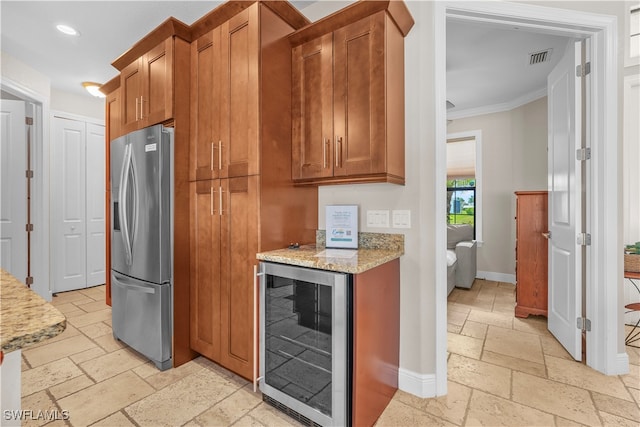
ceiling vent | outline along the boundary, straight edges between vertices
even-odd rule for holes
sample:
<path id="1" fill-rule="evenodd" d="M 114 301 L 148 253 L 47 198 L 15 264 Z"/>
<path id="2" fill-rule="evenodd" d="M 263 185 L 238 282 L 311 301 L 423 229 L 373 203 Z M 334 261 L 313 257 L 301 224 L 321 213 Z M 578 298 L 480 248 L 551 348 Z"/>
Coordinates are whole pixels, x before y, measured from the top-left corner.
<path id="1" fill-rule="evenodd" d="M 535 52 L 530 54 L 529 63 L 529 65 L 532 65 L 541 63 L 549 61 L 552 53 L 553 49 L 550 48 L 543 51 Z"/>

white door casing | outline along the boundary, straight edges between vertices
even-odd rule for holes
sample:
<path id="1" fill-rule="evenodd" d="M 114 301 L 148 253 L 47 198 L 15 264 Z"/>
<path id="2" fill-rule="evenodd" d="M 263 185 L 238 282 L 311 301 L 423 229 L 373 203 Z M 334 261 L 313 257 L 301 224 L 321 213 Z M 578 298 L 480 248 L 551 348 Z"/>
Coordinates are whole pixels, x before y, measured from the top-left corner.
<path id="1" fill-rule="evenodd" d="M 105 150 L 104 146 L 105 140 L 105 127 L 91 123 L 87 123 L 86 128 L 86 242 L 87 249 L 86 254 L 86 264 L 87 286 L 93 286 L 104 284 L 106 279 L 105 264 L 105 250 L 106 246 L 105 233 Z"/>
<path id="2" fill-rule="evenodd" d="M 61 118 L 54 116 L 51 155 L 52 164 L 51 171 L 51 237 L 52 241 L 51 264 L 53 282 L 52 289 L 54 293 L 86 287 L 86 237 L 85 178 L 86 174 L 85 165 L 85 123 Z"/>
<path id="3" fill-rule="evenodd" d="M 549 243 L 548 294 L 548 327 L 551 332 L 572 356 L 576 360 L 582 360 L 582 347 L 581 332 L 576 325 L 576 319 L 582 316 L 582 271 L 580 249 L 576 242 L 577 232 L 582 229 L 581 192 L 581 162 L 576 159 L 576 150 L 580 147 L 581 129 L 581 96 L 580 79 L 576 77 L 576 65 L 580 64 L 581 51 L 579 42 L 570 42 L 562 59 L 548 77 L 548 172 L 549 198 L 548 213 L 550 237 Z"/>
<path id="4" fill-rule="evenodd" d="M 0 267 L 21 281 L 25 281 L 27 274 L 27 235 L 25 227 L 27 222 L 27 197 L 25 172 L 27 168 L 25 112 L 25 101 L 2 100 L 0 104 L 0 192 L 1 196 L 0 207 Z"/>

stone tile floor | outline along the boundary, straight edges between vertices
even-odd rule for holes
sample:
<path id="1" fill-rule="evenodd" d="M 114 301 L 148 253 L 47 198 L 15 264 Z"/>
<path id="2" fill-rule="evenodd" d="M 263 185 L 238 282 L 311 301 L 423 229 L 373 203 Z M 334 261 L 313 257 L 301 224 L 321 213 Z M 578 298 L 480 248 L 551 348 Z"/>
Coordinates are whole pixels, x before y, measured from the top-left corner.
<path id="1" fill-rule="evenodd" d="M 377 426 L 578 426 L 582 425 L 631 426 L 640 425 L 640 349 L 627 347 L 630 363 L 630 374 L 622 376 L 604 376 L 573 360 L 546 329 L 546 318 L 517 319 L 513 315 L 515 292 L 512 284 L 477 280 L 471 290 L 453 290 L 448 303 L 448 396 L 424 400 L 399 390 L 378 421 Z M 68 327 L 62 335 L 22 351 L 22 409 L 35 411 L 67 411 L 70 417 L 67 421 L 26 420 L 23 425 L 168 426 L 280 426 L 299 425 L 295 421 L 263 403 L 247 381 L 201 357 L 175 369 L 161 372 L 139 355 L 112 338 L 110 308 L 104 304 L 104 286 L 58 294 L 52 303 L 68 317 Z"/>

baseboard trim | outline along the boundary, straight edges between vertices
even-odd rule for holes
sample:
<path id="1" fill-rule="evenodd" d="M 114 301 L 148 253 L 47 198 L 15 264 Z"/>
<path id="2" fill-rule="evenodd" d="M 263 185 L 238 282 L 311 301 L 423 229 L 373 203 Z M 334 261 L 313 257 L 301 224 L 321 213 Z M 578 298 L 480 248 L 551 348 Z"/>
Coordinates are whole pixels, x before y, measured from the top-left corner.
<path id="1" fill-rule="evenodd" d="M 495 272 L 481 271 L 477 271 L 476 278 L 481 279 L 495 281 L 510 283 L 514 284 L 516 283 L 516 279 L 514 274 L 508 274 Z"/>
<path id="2" fill-rule="evenodd" d="M 435 374 L 419 374 L 400 367 L 398 374 L 398 385 L 399 389 L 406 392 L 422 398 L 436 397 L 436 378 Z"/>
<path id="3" fill-rule="evenodd" d="M 618 353 L 615 358 L 615 372 L 609 373 L 607 374 L 611 375 L 622 375 L 630 373 L 629 363 L 629 359 L 627 353 L 623 352 L 624 353 Z"/>

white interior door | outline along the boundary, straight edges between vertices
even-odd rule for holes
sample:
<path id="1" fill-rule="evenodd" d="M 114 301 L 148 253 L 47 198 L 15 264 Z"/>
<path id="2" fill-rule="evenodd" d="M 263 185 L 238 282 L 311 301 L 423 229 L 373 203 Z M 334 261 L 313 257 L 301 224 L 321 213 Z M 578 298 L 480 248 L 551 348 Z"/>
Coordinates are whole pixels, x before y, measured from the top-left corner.
<path id="1" fill-rule="evenodd" d="M 25 172 L 27 168 L 25 110 L 25 101 L 1 100 L 0 105 L 0 234 L 0 267 L 11 274 L 19 280 L 24 281 L 27 275 L 27 235 L 25 227 L 27 222 L 27 196 Z"/>
<path id="2" fill-rule="evenodd" d="M 87 242 L 86 263 L 87 286 L 95 286 L 105 283 L 105 251 L 106 245 L 105 232 L 105 126 L 87 123 L 86 132 L 86 221 L 87 228 L 86 235 Z"/>
<path id="3" fill-rule="evenodd" d="M 576 238 L 581 226 L 581 185 L 579 179 L 581 171 L 581 162 L 576 159 L 576 151 L 580 146 L 581 96 L 580 79 L 576 77 L 576 67 L 580 62 L 581 53 L 580 42 L 571 42 L 560 62 L 548 76 L 548 115 L 549 225 L 551 236 L 549 242 L 548 297 L 548 328 L 574 359 L 581 360 L 582 347 L 581 342 L 581 332 L 576 325 L 577 318 L 581 316 L 582 294 L 581 289 L 582 273 L 580 253 Z"/>
<path id="4" fill-rule="evenodd" d="M 87 287 L 86 266 L 86 227 L 85 144 L 86 138 L 85 123 L 77 121 L 55 117 L 53 121 L 53 135 L 51 149 L 52 157 L 51 170 L 51 238 L 52 242 L 51 261 L 53 282 L 52 289 L 54 293 Z"/>

